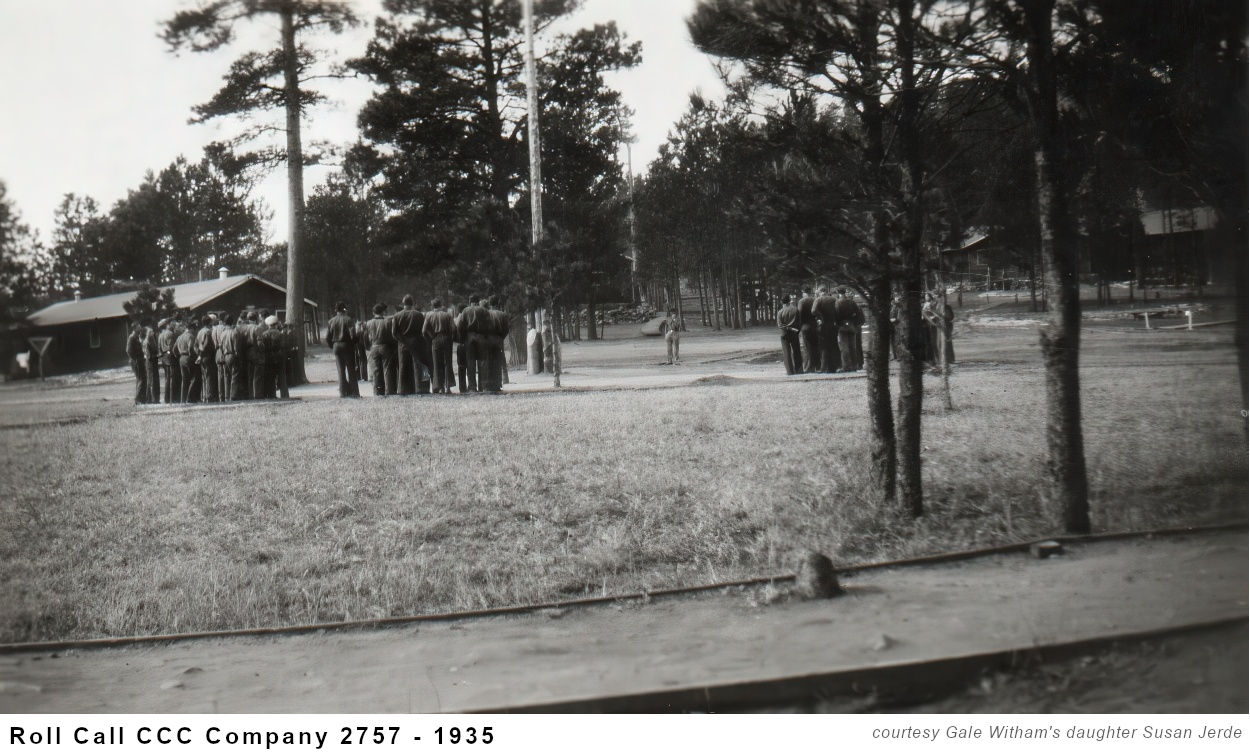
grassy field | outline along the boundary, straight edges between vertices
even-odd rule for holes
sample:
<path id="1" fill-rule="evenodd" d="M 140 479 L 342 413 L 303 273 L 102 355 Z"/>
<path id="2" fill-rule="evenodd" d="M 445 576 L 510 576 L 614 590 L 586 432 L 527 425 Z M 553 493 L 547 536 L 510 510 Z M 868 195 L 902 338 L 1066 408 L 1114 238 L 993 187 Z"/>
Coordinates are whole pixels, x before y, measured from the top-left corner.
<path id="1" fill-rule="evenodd" d="M 798 548 L 816 548 L 844 563 L 1004 542 L 1055 532 L 1058 517 L 1037 494 L 1043 452 L 1041 375 L 1033 331 L 989 327 L 964 331 L 960 365 L 952 381 L 956 411 L 944 414 L 934 392 L 927 399 L 924 460 L 928 515 L 914 522 L 871 503 L 860 442 L 867 430 L 863 382 L 717 379 L 678 388 L 466 397 L 303 401 L 173 413 L 118 411 L 128 387 L 122 382 L 103 389 L 118 396 L 104 409 L 76 410 L 74 422 L 15 424 L 0 430 L 0 596 L 0 641 L 110 636 L 382 617 L 669 586 L 790 571 Z M 1248 458 L 1235 367 L 1227 333 L 1142 335 L 1115 331 L 1086 336 L 1085 425 L 1095 528 L 1107 530 L 1245 517 Z"/>

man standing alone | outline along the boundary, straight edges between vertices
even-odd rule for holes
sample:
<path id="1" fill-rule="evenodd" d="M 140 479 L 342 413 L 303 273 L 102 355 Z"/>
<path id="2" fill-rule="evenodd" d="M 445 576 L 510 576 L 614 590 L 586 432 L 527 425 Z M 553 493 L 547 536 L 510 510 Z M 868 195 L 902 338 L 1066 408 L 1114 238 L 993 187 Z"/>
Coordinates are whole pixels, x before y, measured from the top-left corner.
<path id="1" fill-rule="evenodd" d="M 664 336 L 666 344 L 668 360 L 666 364 L 675 365 L 679 362 L 680 342 L 680 320 L 674 310 L 669 310 L 665 321 Z"/>

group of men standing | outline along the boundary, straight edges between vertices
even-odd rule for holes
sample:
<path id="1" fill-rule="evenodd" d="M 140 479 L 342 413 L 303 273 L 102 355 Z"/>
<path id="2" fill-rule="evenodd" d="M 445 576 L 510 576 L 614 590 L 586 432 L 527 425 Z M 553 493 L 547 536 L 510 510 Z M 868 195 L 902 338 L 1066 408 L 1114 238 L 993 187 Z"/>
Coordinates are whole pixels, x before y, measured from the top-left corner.
<path id="1" fill-rule="evenodd" d="M 338 302 L 327 329 L 326 343 L 335 355 L 341 397 L 356 397 L 360 395 L 357 382 L 372 375 L 374 395 L 450 394 L 454 383 L 460 392 L 501 392 L 507 369 L 503 343 L 511 327 L 511 317 L 499 307 L 499 298 L 472 296 L 468 305 L 456 312 L 456 306 L 445 307 L 440 299 L 432 299 L 428 312 L 421 312 L 410 294 L 402 299 L 402 309 L 388 317 L 386 303 L 375 304 L 372 319 L 360 322 L 348 314 L 345 302 Z"/>
<path id="2" fill-rule="evenodd" d="M 816 297 L 806 288 L 796 303 L 792 303 L 790 295 L 782 296 L 782 307 L 777 314 L 777 325 L 781 332 L 783 360 L 787 374 L 818 372 L 828 373 L 857 371 L 863 368 L 862 327 L 865 321 L 862 311 L 849 290 L 841 289 L 834 293 L 822 288 Z"/>
<path id="3" fill-rule="evenodd" d="M 289 374 L 299 351 L 296 337 L 290 325 L 280 321 L 267 310 L 244 310 L 236 322 L 232 315 L 212 313 L 202 319 L 187 319 L 180 315 L 154 322 L 150 317 L 132 325 L 125 348 L 136 377 L 135 403 L 193 403 L 288 397 Z"/>

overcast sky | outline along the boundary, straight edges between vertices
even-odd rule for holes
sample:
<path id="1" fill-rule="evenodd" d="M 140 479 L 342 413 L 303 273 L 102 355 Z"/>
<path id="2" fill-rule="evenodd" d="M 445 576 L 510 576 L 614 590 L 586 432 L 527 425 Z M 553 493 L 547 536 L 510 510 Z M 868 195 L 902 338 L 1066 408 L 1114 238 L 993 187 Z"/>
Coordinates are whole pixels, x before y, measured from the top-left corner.
<path id="1" fill-rule="evenodd" d="M 195 0 L 0 0 L 0 104 L 0 177 L 23 219 L 49 241 L 55 208 L 69 191 L 94 197 L 104 210 L 141 183 L 145 170 L 159 171 L 181 154 L 195 162 L 205 144 L 237 135 L 238 124 L 227 121 L 188 126 L 192 106 L 208 100 L 238 52 L 269 46 L 277 37 L 277 22 L 256 24 L 230 49 L 209 54 L 170 54 L 157 35 L 159 23 L 178 10 L 193 6 Z M 684 22 L 695 0 L 586 0 L 577 15 L 559 27 L 565 30 L 614 19 L 629 39 L 643 42 L 643 65 L 609 80 L 635 111 L 634 171 L 643 172 L 696 88 L 715 97 L 723 92 L 710 61 L 691 46 Z M 367 82 L 355 81 L 324 88 L 335 102 L 310 114 L 304 140 L 354 141 L 356 112 L 370 94 Z M 367 24 L 332 41 L 342 59 L 360 54 L 370 37 L 381 0 L 355 0 L 356 11 Z M 285 171 L 277 170 L 259 188 L 273 213 L 270 241 L 284 241 L 286 236 Z M 324 170 L 313 169 L 304 178 L 307 192 L 323 178 Z"/>

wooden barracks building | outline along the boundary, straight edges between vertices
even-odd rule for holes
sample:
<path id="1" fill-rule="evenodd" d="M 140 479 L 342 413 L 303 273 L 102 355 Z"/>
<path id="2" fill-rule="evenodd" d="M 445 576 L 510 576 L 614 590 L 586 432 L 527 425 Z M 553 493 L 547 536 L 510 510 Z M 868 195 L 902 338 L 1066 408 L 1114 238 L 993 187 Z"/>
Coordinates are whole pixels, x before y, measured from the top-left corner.
<path id="1" fill-rule="evenodd" d="M 45 375 L 69 373 L 125 366 L 129 361 L 124 352 L 128 323 L 123 304 L 134 297 L 135 291 L 59 302 L 28 315 L 24 336 L 31 353 L 30 373 L 38 376 L 38 347 L 44 346 L 43 365 Z M 285 320 L 285 288 L 254 275 L 231 275 L 222 267 L 217 279 L 160 287 L 174 289 L 174 304 L 198 317 L 213 313 L 228 313 L 234 316 L 247 309 L 268 309 Z M 311 341 L 315 342 L 319 326 L 316 303 L 305 298 L 303 320 Z"/>

